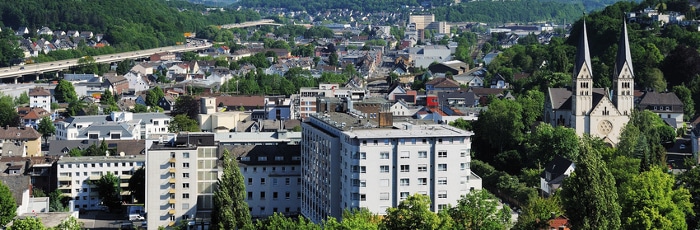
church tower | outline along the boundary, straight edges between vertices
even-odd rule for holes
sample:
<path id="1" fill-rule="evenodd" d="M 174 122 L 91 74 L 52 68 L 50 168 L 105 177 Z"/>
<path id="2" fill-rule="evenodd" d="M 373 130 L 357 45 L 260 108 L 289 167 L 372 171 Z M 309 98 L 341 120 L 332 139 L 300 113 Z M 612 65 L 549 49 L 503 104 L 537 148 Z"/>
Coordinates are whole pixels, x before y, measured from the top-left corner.
<path id="1" fill-rule="evenodd" d="M 634 80 L 634 75 L 629 42 L 626 23 L 623 19 L 623 24 L 622 33 L 619 40 L 617 56 L 615 64 L 615 70 L 613 82 L 615 89 L 614 99 L 613 100 L 618 110 L 622 115 L 629 116 L 632 112 L 634 100 L 633 96 Z"/>
<path id="2" fill-rule="evenodd" d="M 588 133 L 589 129 L 589 119 L 588 114 L 592 108 L 592 100 L 593 88 L 592 71 L 589 47 L 587 40 L 587 33 L 585 19 L 583 23 L 583 28 L 577 49 L 572 78 L 572 89 L 571 126 L 575 129 L 577 134 Z"/>

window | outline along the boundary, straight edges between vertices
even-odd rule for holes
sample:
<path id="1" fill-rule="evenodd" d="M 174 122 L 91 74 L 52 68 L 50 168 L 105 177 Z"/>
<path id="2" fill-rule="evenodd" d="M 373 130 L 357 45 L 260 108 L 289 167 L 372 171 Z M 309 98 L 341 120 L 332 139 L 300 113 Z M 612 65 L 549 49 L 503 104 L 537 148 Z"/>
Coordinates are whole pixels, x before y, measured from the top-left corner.
<path id="1" fill-rule="evenodd" d="M 189 173 L 183 173 L 183 178 L 189 178 Z"/>
<path id="2" fill-rule="evenodd" d="M 359 173 L 360 167 L 361 166 L 356 165 L 352 165 L 351 168 L 352 172 L 355 173 Z"/>
<path id="3" fill-rule="evenodd" d="M 360 166 L 360 173 L 366 173 L 366 166 Z"/>
<path id="4" fill-rule="evenodd" d="M 418 178 L 418 185 L 427 185 L 427 178 Z"/>
<path id="5" fill-rule="evenodd" d="M 380 159 L 389 159 L 389 152 L 381 152 L 380 155 Z"/>
<path id="6" fill-rule="evenodd" d="M 401 179 L 400 180 L 400 186 L 409 186 L 410 184 L 410 182 L 408 178 L 403 178 Z"/>
<path id="7" fill-rule="evenodd" d="M 253 181 L 253 178 L 248 178 L 248 185 L 252 185 Z"/>
<path id="8" fill-rule="evenodd" d="M 411 139 L 411 144 L 415 144 L 414 145 L 416 144 L 416 139 L 414 138 Z"/>
<path id="9" fill-rule="evenodd" d="M 366 187 L 366 181 L 364 180 L 360 180 L 360 187 Z"/>
<path id="10" fill-rule="evenodd" d="M 422 140 L 422 144 L 427 144 L 427 139 L 423 138 Z"/>
<path id="11" fill-rule="evenodd" d="M 418 172 L 426 172 L 427 170 L 427 165 L 425 164 L 421 164 L 419 165 L 418 166 Z"/>
<path id="12" fill-rule="evenodd" d="M 461 177 L 460 180 L 460 184 L 467 184 L 469 179 L 468 175 L 467 177 Z"/>
<path id="13" fill-rule="evenodd" d="M 183 182 L 182 187 L 185 189 L 189 188 L 189 183 L 184 183 Z"/>
<path id="14" fill-rule="evenodd" d="M 447 156 L 447 152 L 445 151 L 441 151 L 439 152 L 438 153 L 438 158 L 446 158 Z"/>
<path id="15" fill-rule="evenodd" d="M 360 201 L 366 201 L 366 194 L 360 194 Z"/>
<path id="16" fill-rule="evenodd" d="M 184 152 L 183 154 L 183 158 L 189 158 L 190 156 L 188 152 Z"/>
<path id="17" fill-rule="evenodd" d="M 411 158 L 410 157 L 410 152 L 408 151 L 401 151 L 400 156 L 400 158 L 405 159 Z"/>
<path id="18" fill-rule="evenodd" d="M 440 171 L 447 171 L 447 164 L 438 164 L 437 170 Z"/>
<path id="19" fill-rule="evenodd" d="M 260 192 L 260 200 L 265 200 L 265 192 Z"/>
<path id="20" fill-rule="evenodd" d="M 290 199 L 290 192 L 285 192 L 285 199 L 288 200 Z"/>
<path id="21" fill-rule="evenodd" d="M 252 200 L 253 194 L 252 192 L 247 192 L 247 198 L 248 200 Z"/>
<path id="22" fill-rule="evenodd" d="M 183 168 L 189 168 L 189 163 L 183 163 Z"/>
<path id="23" fill-rule="evenodd" d="M 273 185 L 277 185 L 278 183 L 278 182 L 277 178 L 272 178 L 272 183 Z"/>
<path id="24" fill-rule="evenodd" d="M 390 196 L 388 192 L 386 193 L 380 193 L 380 200 L 389 200 L 390 198 Z"/>
<path id="25" fill-rule="evenodd" d="M 366 152 L 360 152 L 360 159 L 366 159 Z"/>
<path id="26" fill-rule="evenodd" d="M 438 194 L 438 198 L 443 199 L 447 198 L 447 191 L 443 190 L 441 191 L 439 191 Z"/>
<path id="27" fill-rule="evenodd" d="M 273 200 L 277 200 L 278 198 L 278 192 L 273 192 Z"/>
<path id="28" fill-rule="evenodd" d="M 265 184 L 265 178 L 260 178 L 260 184 L 263 185 Z"/>
<path id="29" fill-rule="evenodd" d="M 447 204 L 438 204 L 438 211 L 439 211 L 443 210 L 447 208 Z"/>
<path id="30" fill-rule="evenodd" d="M 189 197 L 189 193 L 183 193 L 182 198 L 184 199 L 188 199 Z"/>
<path id="31" fill-rule="evenodd" d="M 438 180 L 438 185 L 447 185 L 447 178 L 445 177 L 439 177 Z"/>
<path id="32" fill-rule="evenodd" d="M 409 195 L 409 192 L 400 192 L 400 199 L 403 200 L 407 199 Z"/>
<path id="33" fill-rule="evenodd" d="M 291 179 L 289 178 L 285 178 L 285 185 L 290 185 L 291 181 Z"/>
<path id="34" fill-rule="evenodd" d="M 389 145 L 390 142 L 389 139 L 384 139 L 384 145 Z"/>
<path id="35" fill-rule="evenodd" d="M 419 151 L 418 154 L 418 158 L 427 158 L 427 152 L 425 151 Z"/>
<path id="36" fill-rule="evenodd" d="M 373 140 L 373 143 L 375 146 L 378 145 L 378 140 Z"/>
<path id="37" fill-rule="evenodd" d="M 352 186 L 357 187 L 359 187 L 360 181 L 359 179 L 353 179 L 352 182 Z"/>
<path id="38" fill-rule="evenodd" d="M 460 153 L 460 157 L 466 157 L 467 155 L 467 150 L 461 150 Z"/>
<path id="39" fill-rule="evenodd" d="M 470 168 L 470 167 L 469 163 L 462 163 L 461 162 L 460 167 L 462 171 Z"/>
<path id="40" fill-rule="evenodd" d="M 275 161 L 283 161 L 284 160 L 284 156 L 275 156 Z"/>
<path id="41" fill-rule="evenodd" d="M 401 165 L 400 167 L 400 171 L 403 172 L 407 172 L 411 171 L 408 169 L 410 169 L 409 165 Z"/>
<path id="42" fill-rule="evenodd" d="M 359 200 L 359 193 L 352 193 L 351 195 L 351 199 L 357 201 L 355 200 Z"/>
<path id="43" fill-rule="evenodd" d="M 380 172 L 383 173 L 388 173 L 389 171 L 389 166 L 387 165 L 384 165 L 380 166 Z"/>

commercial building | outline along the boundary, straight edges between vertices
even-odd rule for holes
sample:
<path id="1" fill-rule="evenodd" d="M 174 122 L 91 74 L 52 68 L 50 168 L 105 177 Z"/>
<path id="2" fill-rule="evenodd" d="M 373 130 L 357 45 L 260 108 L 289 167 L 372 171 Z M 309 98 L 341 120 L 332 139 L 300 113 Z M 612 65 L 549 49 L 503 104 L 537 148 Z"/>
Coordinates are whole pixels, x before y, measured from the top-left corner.
<path id="1" fill-rule="evenodd" d="M 445 125 L 427 124 L 423 121 L 406 120 L 401 122 L 394 122 L 389 106 L 385 106 L 377 113 L 367 114 L 354 110 L 351 104 L 338 108 L 330 108 L 325 112 L 311 115 L 302 125 L 303 133 L 301 145 L 302 190 L 301 211 L 304 216 L 317 223 L 329 217 L 341 218 L 344 209 L 367 208 L 373 213 L 384 214 L 387 208 L 396 206 L 411 194 L 425 194 L 431 198 L 431 210 L 436 212 L 457 203 L 461 195 L 475 189 L 481 189 L 481 178 L 470 171 L 471 132 Z"/>

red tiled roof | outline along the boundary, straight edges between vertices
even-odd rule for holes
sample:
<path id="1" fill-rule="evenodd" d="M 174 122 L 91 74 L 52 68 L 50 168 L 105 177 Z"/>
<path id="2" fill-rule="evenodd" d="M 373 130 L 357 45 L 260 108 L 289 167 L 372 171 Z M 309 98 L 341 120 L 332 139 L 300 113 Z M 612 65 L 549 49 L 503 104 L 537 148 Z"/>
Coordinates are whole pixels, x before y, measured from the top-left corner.
<path id="1" fill-rule="evenodd" d="M 32 89 L 28 92 L 28 96 L 51 96 L 51 93 L 47 90 L 42 87 L 34 87 L 36 88 Z"/>

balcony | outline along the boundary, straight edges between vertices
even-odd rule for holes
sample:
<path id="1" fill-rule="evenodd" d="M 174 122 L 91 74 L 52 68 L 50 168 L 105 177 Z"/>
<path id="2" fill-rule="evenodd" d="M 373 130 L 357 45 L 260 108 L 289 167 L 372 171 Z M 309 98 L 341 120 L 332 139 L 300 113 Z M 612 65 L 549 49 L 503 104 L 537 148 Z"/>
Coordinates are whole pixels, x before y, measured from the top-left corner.
<path id="1" fill-rule="evenodd" d="M 123 188 L 128 188 L 128 185 L 130 184 L 126 183 L 120 183 L 120 187 Z"/>
<path id="2" fill-rule="evenodd" d="M 174 158 L 170 158 L 168 162 L 171 163 L 176 163 L 176 159 Z"/>
<path id="3" fill-rule="evenodd" d="M 173 215 L 175 215 L 176 214 L 176 210 L 174 209 L 170 209 L 168 212 L 168 214 Z"/>
<path id="4" fill-rule="evenodd" d="M 172 167 L 169 168 L 169 173 L 175 173 L 176 171 L 176 169 Z"/>
<path id="5" fill-rule="evenodd" d="M 177 193 L 175 192 L 177 191 L 173 188 L 171 188 L 171 190 L 170 188 L 168 192 L 171 194 Z"/>
<path id="6" fill-rule="evenodd" d="M 59 181 L 71 181 L 72 179 L 72 177 L 68 176 L 61 176 L 57 179 L 59 179 Z"/>
<path id="7" fill-rule="evenodd" d="M 128 175 L 122 174 L 121 176 L 120 174 L 120 179 L 125 180 L 129 180 L 132 176 L 133 175 Z"/>
<path id="8" fill-rule="evenodd" d="M 175 178 L 170 178 L 169 181 L 169 183 L 173 184 L 177 183 L 176 182 Z"/>
<path id="9" fill-rule="evenodd" d="M 120 193 L 120 195 L 125 196 L 131 195 L 131 192 L 130 191 L 122 190 Z"/>
<path id="10" fill-rule="evenodd" d="M 176 202 L 177 201 L 173 198 L 170 198 L 168 202 L 170 204 L 175 204 Z"/>
<path id="11" fill-rule="evenodd" d="M 70 184 L 60 184 L 58 188 L 61 189 L 69 189 L 73 186 Z"/>
<path id="12" fill-rule="evenodd" d="M 102 176 L 100 175 L 90 175 L 89 180 L 97 180 L 101 179 Z"/>

